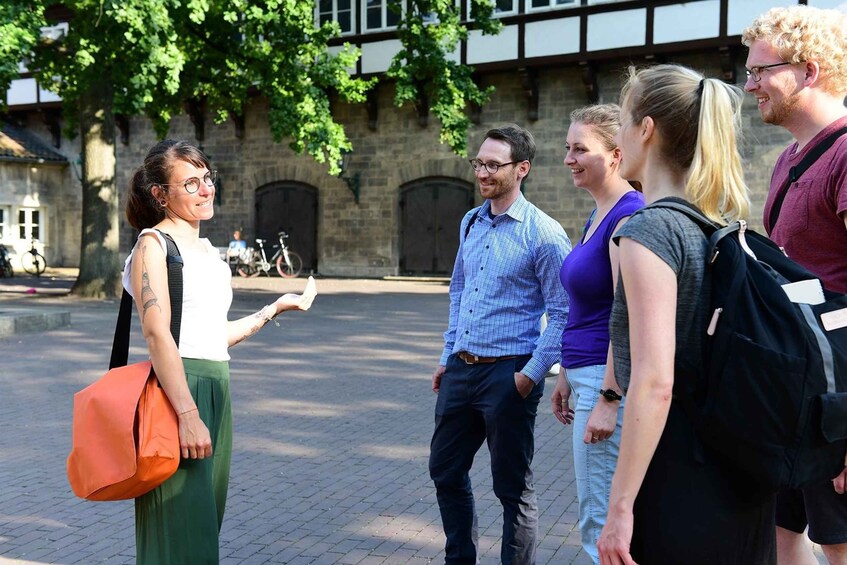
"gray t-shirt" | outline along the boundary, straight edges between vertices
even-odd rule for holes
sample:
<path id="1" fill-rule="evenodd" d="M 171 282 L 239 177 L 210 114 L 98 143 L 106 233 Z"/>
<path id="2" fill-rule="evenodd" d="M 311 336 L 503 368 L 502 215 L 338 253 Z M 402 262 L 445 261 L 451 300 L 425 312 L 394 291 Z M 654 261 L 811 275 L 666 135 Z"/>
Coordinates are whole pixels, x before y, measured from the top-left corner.
<path id="1" fill-rule="evenodd" d="M 615 239 L 628 238 L 642 244 L 670 266 L 677 277 L 677 294 L 675 375 L 674 390 L 678 391 L 680 373 L 691 373 L 701 362 L 706 328 L 710 315 L 709 310 L 710 292 L 709 285 L 703 285 L 708 241 L 699 226 L 681 212 L 648 206 L 635 214 L 615 235 Z M 629 385 L 631 370 L 629 323 L 625 290 L 622 279 L 619 279 L 610 320 L 610 335 L 613 348 L 616 381 L 626 394 Z"/>

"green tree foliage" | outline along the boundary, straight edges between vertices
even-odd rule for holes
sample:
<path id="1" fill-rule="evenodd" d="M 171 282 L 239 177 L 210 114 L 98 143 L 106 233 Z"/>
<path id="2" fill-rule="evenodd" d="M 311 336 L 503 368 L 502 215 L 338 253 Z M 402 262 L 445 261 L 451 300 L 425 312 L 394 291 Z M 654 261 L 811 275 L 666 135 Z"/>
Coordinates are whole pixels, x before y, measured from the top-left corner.
<path id="1" fill-rule="evenodd" d="M 44 25 L 43 12 L 42 6 L 29 0 L 3 0 L 0 4 L 0 92 L 5 93 L 13 80 L 19 77 L 20 72 L 19 63 L 26 61 L 29 57 L 40 36 L 40 27 Z M 0 99 L 0 111 L 5 104 L 5 94 Z"/>
<path id="2" fill-rule="evenodd" d="M 45 0 L 47 10 L 60 8 L 70 20 L 70 32 L 58 41 L 43 40 L 36 49 L 33 65 L 43 85 L 57 92 L 63 99 L 64 116 L 70 132 L 79 132 L 82 143 L 83 225 L 79 276 L 73 292 L 85 296 L 114 296 L 119 292 L 119 201 L 114 172 L 114 114 L 149 116 L 161 138 L 166 135 L 171 117 L 181 112 L 186 101 L 206 106 L 220 123 L 231 115 L 241 116 L 249 98 L 259 92 L 268 98 L 270 128 L 276 142 L 287 138 L 294 151 L 310 153 L 318 162 L 328 162 L 329 172 L 337 172 L 342 152 L 350 147 L 350 141 L 331 115 L 329 101 L 332 93 L 349 102 L 363 101 L 370 82 L 351 77 L 347 69 L 354 64 L 359 54 L 349 47 L 334 56 L 327 52 L 327 40 L 338 33 L 337 25 L 314 26 L 314 5 L 303 0 L 67 0 L 60 3 Z M 27 47 L 18 40 L 19 53 Z"/>
<path id="3" fill-rule="evenodd" d="M 106 75 L 114 86 L 114 112 L 129 115 L 144 114 L 151 118 L 160 137 L 166 136 L 171 117 L 182 112 L 184 101 L 191 100 L 205 105 L 221 123 L 233 115 L 240 116 L 250 97 L 259 92 L 270 102 L 269 122 L 275 142 L 288 138 L 294 151 L 308 153 L 321 162 L 327 162 L 334 173 L 342 151 L 351 147 L 341 126 L 333 120 L 328 103 L 333 92 L 348 102 L 363 102 L 370 82 L 351 77 L 347 69 L 355 64 L 359 52 L 348 47 L 335 56 L 326 52 L 327 41 L 339 32 L 336 25 L 329 24 L 317 29 L 314 25 L 314 4 L 303 0 L 67 0 L 62 3 L 74 12 L 71 31 L 61 48 L 44 50 L 39 60 L 44 77 L 59 77 L 55 87 L 66 105 L 74 106 L 82 91 Z"/>
<path id="4" fill-rule="evenodd" d="M 462 22 L 459 3 L 452 0 L 408 0 L 407 9 L 396 31 L 403 47 L 393 60 L 387 75 L 396 80 L 395 102 L 399 107 L 405 104 L 426 105 L 441 122 L 440 140 L 462 156 L 467 155 L 467 133 L 470 123 L 465 111 L 468 103 L 482 105 L 487 101 L 494 88 L 481 89 L 473 79 L 471 67 L 457 63 L 455 55 L 461 41 L 467 40 L 468 28 Z M 471 0 L 471 13 L 475 26 L 485 34 L 497 34 L 502 27 L 499 21 L 491 19 L 494 4 L 485 0 Z M 396 0 L 390 7 L 396 11 L 402 9 Z"/>
<path id="5" fill-rule="evenodd" d="M 341 33 L 336 22 L 314 26 L 314 0 L 29 0 L 1 0 L 0 15 L 0 88 L 6 88 L 17 73 L 17 62 L 35 47 L 32 63 L 41 84 L 61 95 L 68 132 L 80 134 L 82 148 L 83 222 L 80 275 L 73 292 L 87 296 L 113 296 L 119 291 L 118 191 L 115 185 L 115 114 L 149 116 L 159 136 L 165 137 L 172 117 L 183 112 L 186 102 L 206 108 L 218 122 L 242 116 L 250 98 L 259 93 L 269 101 L 269 126 L 275 142 L 286 140 L 294 151 L 308 154 L 328 166 L 329 173 L 338 173 L 342 153 L 352 147 L 341 125 L 334 120 L 330 110 L 331 96 L 350 103 L 363 102 L 374 81 L 350 76 L 360 52 L 346 45 L 339 52 L 329 53 L 326 44 Z M 464 113 L 467 103 L 484 104 L 490 92 L 475 85 L 469 69 L 450 58 L 467 34 L 454 0 L 409 0 L 397 32 L 403 46 L 387 75 L 397 81 L 396 104 L 426 104 L 441 122 L 441 140 L 460 154 L 465 154 L 469 121 Z M 472 15 L 478 28 L 489 34 L 498 31 L 500 24 L 489 19 L 494 6 L 486 0 L 472 0 Z M 37 40 L 45 13 L 70 22 L 70 32 L 62 38 Z"/>

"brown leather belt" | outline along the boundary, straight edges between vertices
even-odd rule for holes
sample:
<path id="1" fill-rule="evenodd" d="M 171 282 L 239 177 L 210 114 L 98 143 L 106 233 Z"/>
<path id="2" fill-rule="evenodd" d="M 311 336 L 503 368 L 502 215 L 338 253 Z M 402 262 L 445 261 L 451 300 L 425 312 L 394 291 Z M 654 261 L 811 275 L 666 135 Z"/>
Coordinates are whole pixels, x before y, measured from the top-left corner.
<path id="1" fill-rule="evenodd" d="M 460 351 L 457 355 L 458 358 L 462 360 L 467 364 L 491 364 L 499 361 L 517 358 L 517 355 L 504 356 L 498 357 L 481 357 L 465 351 Z"/>

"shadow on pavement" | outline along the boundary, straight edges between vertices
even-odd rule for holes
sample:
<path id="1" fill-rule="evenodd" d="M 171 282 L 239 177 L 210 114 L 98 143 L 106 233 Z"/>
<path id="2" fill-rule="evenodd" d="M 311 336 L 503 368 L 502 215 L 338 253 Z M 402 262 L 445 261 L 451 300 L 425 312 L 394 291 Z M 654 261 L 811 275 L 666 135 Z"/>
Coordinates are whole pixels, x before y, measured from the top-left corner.
<path id="1" fill-rule="evenodd" d="M 12 278 L 0 278 L 0 295 L 15 294 L 36 294 L 65 295 L 69 293 L 78 275 L 78 269 L 62 268 L 48 268 L 45 273 L 38 277 L 24 273 L 16 273 Z"/>

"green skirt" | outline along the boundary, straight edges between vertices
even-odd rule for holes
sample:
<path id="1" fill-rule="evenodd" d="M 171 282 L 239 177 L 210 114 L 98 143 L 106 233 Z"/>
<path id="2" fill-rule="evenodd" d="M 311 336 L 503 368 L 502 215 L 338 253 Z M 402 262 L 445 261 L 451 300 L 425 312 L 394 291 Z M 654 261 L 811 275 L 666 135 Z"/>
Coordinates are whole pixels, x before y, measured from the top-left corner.
<path id="1" fill-rule="evenodd" d="M 176 473 L 159 487 L 135 500 L 137 564 L 148 565 L 218 564 L 219 560 L 219 533 L 224 514 L 230 469 L 232 446 L 232 416 L 230 400 L 228 363 L 194 359 L 183 359 L 188 386 L 211 436 L 213 456 L 205 459 L 182 459 Z"/>

